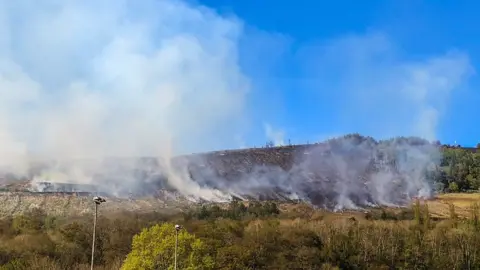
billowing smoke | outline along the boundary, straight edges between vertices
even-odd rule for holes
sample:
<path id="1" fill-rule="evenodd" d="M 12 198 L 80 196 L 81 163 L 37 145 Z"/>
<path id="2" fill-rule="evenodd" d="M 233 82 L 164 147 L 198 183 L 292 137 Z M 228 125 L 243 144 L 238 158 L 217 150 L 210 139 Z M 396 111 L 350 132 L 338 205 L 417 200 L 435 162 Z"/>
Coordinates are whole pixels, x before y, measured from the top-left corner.
<path id="1" fill-rule="evenodd" d="M 245 200 L 301 200 L 316 206 L 337 210 L 379 205 L 398 206 L 407 204 L 415 197 L 430 198 L 434 193 L 434 180 L 433 175 L 437 172 L 441 156 L 439 146 L 419 138 L 399 138 L 383 141 L 377 141 L 371 138 L 358 135 L 349 135 L 317 144 L 217 152 L 177 157 L 172 160 L 167 167 L 156 159 L 138 159 L 136 166 L 130 167 L 131 161 L 126 163 L 121 160 L 110 160 L 111 164 L 104 164 L 110 171 L 103 170 L 104 175 L 98 175 L 98 191 L 117 196 L 125 196 L 132 193 L 137 196 L 146 195 L 157 195 L 160 190 L 191 196 L 195 199 L 203 199 L 219 201 L 236 197 Z M 175 182 L 193 183 L 187 190 L 199 189 L 194 193 L 184 194 L 184 186 L 178 187 Z M 115 186 L 119 179 L 123 181 L 137 181 L 137 185 L 125 185 Z M 206 197 L 201 190 L 210 190 L 216 197 Z M 133 186 L 137 188 L 128 190 L 122 188 Z"/>
<path id="2" fill-rule="evenodd" d="M 190 158 L 190 168 L 192 172 L 192 178 L 201 184 L 222 190 L 242 199 L 292 199 L 306 201 L 314 205 L 331 209 L 353 208 L 376 205 L 398 206 L 407 204 L 415 197 L 430 198 L 434 193 L 432 176 L 438 169 L 441 156 L 438 146 L 420 138 L 398 138 L 386 141 L 376 141 L 372 138 L 355 135 L 350 135 L 345 137 L 333 139 L 323 143 L 312 145 L 277 148 L 267 148 L 207 155 L 200 159 Z"/>
<path id="3" fill-rule="evenodd" d="M 250 79 L 256 70 L 243 70 L 240 66 L 240 51 L 260 50 L 263 62 L 266 52 L 282 46 L 268 44 L 267 48 L 238 48 L 245 43 L 244 23 L 235 18 L 222 16 L 210 9 L 187 2 L 173 0 L 39 1 L 33 2 L 0 0 L 0 173 L 32 180 L 38 191 L 62 185 L 46 183 L 75 183 L 116 196 L 152 194 L 161 189 L 196 199 L 223 201 L 234 197 L 264 199 L 272 198 L 299 199 L 327 208 L 352 208 L 367 205 L 400 205 L 416 196 L 431 196 L 432 186 L 428 174 L 438 163 L 439 153 L 436 147 L 424 141 L 377 141 L 353 137 L 311 147 L 254 149 L 240 154 L 236 152 L 176 157 L 180 153 L 232 148 L 241 139 L 252 114 L 257 122 L 282 123 L 254 115 L 263 110 L 249 107 L 251 95 L 274 97 L 270 89 L 258 94 Z M 420 62 L 399 61 L 384 35 L 368 35 L 364 37 L 348 37 L 293 53 L 307 56 L 308 62 L 300 68 L 309 82 L 298 83 L 319 95 L 307 96 L 310 103 L 317 98 L 329 98 L 332 107 L 338 107 L 336 122 L 340 123 L 330 132 L 340 134 L 353 130 L 382 136 L 415 134 L 433 141 L 443 108 L 452 90 L 460 86 L 470 69 L 468 56 L 458 51 Z M 283 144 L 288 128 L 274 128 L 265 124 L 267 136 L 274 144 Z M 275 115 L 273 104 L 267 104 L 263 111 Z M 310 119 L 323 118 L 322 112 L 310 112 Z M 281 88 L 282 84 L 268 81 L 262 84 Z M 253 65 L 260 65 L 258 55 L 254 56 Z M 65 189 L 77 189 L 73 186 L 63 185 Z M 361 115 L 368 123 L 358 120 Z M 258 71 L 271 70 L 265 66 Z M 262 37 L 256 41 L 273 39 Z"/>
<path id="4" fill-rule="evenodd" d="M 67 182 L 108 185 L 110 189 L 135 190 L 139 184 L 131 174 L 138 168 L 137 157 L 156 157 L 168 174 L 170 184 L 187 195 L 193 195 L 214 200 L 217 196 L 213 190 L 201 188 L 187 177 L 173 172 L 169 163 L 174 153 L 194 152 L 231 145 L 234 140 L 230 134 L 241 133 L 245 107 L 245 98 L 249 90 L 248 81 L 238 66 L 237 44 L 243 26 L 234 19 L 221 17 L 209 9 L 174 0 L 120 1 L 62 1 L 50 0 L 32 3 L 0 0 L 0 118 L 0 169 L 17 177 L 28 176 L 36 181 Z"/>

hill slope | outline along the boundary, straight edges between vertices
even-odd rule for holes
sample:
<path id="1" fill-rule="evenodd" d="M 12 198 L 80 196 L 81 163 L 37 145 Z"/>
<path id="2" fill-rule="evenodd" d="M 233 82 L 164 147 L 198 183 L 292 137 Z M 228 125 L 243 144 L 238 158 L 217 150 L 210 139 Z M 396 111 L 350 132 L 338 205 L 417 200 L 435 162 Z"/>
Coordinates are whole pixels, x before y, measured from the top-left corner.
<path id="1" fill-rule="evenodd" d="M 175 157 L 171 162 L 154 158 L 134 159 L 130 160 L 114 159 L 103 161 L 94 173 L 89 184 L 96 184 L 101 192 L 106 192 L 112 197 L 131 197 L 158 196 L 160 191 L 168 193 L 176 192 L 186 196 L 209 201 L 219 201 L 228 200 L 232 196 L 242 199 L 251 199 L 302 200 L 317 206 L 331 209 L 352 208 L 375 205 L 406 205 L 413 197 L 432 197 L 434 189 L 449 187 L 457 181 L 459 189 L 468 189 L 475 186 L 477 177 L 466 176 L 475 172 L 469 169 L 476 167 L 474 161 L 480 160 L 474 150 L 439 146 L 418 138 L 399 138 L 382 141 L 377 141 L 372 138 L 353 134 L 318 144 L 219 151 L 215 152 Z M 460 162 L 470 162 L 466 167 Z M 83 169 L 79 164 L 72 163 L 78 168 Z M 460 179 L 471 179 L 462 183 Z M 75 183 L 74 175 L 70 175 Z M 448 171 L 441 170 L 448 167 Z"/>

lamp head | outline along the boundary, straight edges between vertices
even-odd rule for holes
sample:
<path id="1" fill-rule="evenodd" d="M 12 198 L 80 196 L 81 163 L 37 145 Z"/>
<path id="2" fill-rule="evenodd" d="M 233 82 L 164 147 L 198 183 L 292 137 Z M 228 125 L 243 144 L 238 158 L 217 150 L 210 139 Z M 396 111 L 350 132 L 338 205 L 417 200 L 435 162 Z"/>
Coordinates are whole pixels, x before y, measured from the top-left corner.
<path id="1" fill-rule="evenodd" d="M 97 196 L 93 198 L 93 200 L 96 204 L 100 204 L 106 202 L 106 200 L 104 198 Z"/>

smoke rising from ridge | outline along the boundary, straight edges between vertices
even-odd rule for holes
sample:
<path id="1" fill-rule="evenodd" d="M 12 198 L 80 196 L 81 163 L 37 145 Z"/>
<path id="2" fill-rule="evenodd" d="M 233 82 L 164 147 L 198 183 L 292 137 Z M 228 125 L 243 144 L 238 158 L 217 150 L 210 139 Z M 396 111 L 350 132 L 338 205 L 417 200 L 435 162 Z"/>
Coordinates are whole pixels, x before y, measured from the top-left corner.
<path id="1" fill-rule="evenodd" d="M 371 138 L 356 135 L 333 139 L 323 143 L 311 145 L 253 149 L 247 151 L 227 152 L 220 154 L 208 154 L 200 159 L 191 158 L 189 164 L 193 179 L 202 184 L 220 189 L 243 199 L 290 199 L 306 201 L 316 206 L 334 209 L 354 208 L 377 205 L 401 206 L 406 204 L 414 197 L 431 197 L 434 193 L 433 181 L 438 168 L 441 156 L 438 146 L 420 138 L 398 138 L 386 141 L 377 141 Z"/>
<path id="2" fill-rule="evenodd" d="M 240 197 L 258 197 L 262 192 L 306 200 L 318 205 L 334 203 L 339 207 L 352 207 L 362 204 L 400 204 L 401 199 L 430 192 L 430 187 L 420 174 L 434 161 L 435 151 L 428 146 L 395 145 L 386 147 L 404 153 L 417 163 L 408 160 L 395 167 L 395 172 L 388 171 L 392 166 L 380 167 L 366 182 L 357 179 L 375 160 L 381 163 L 393 160 L 382 157 L 371 158 L 385 151 L 376 146 L 344 142 L 331 153 L 326 150 L 312 149 L 309 154 L 295 153 L 295 165 L 281 170 L 276 164 L 253 164 L 249 171 L 236 171 L 238 181 L 232 182 L 206 159 L 200 156 L 183 161 L 171 158 L 179 153 L 227 148 L 236 143 L 245 127 L 251 82 L 239 65 L 239 41 L 244 35 L 243 23 L 235 18 L 224 17 L 207 8 L 176 0 L 118 1 L 43 1 L 36 3 L 0 0 L 0 132 L 0 170 L 20 176 L 28 176 L 39 182 L 52 181 L 96 184 L 119 193 L 157 188 L 156 182 L 165 180 L 161 187 L 175 189 L 184 195 L 209 200 L 227 200 L 233 195 Z M 461 53 L 451 53 L 424 61 L 405 63 L 390 59 L 391 45 L 382 35 L 340 38 L 315 51 L 307 53 L 310 60 L 319 57 L 324 67 L 308 67 L 308 74 L 320 80 L 330 75 L 322 69 L 338 68 L 342 83 L 331 88 L 348 89 L 347 94 L 333 99 L 333 103 L 345 101 L 339 108 L 354 108 L 345 116 L 354 128 L 358 128 L 355 117 L 372 117 L 371 125 L 389 135 L 409 133 L 433 139 L 444 104 L 450 93 L 462 83 L 470 67 L 468 56 Z M 275 143 L 284 144 L 284 133 L 265 125 L 265 132 Z M 140 157 L 158 157 L 153 163 L 137 161 Z M 49 162 L 40 169 L 36 165 L 37 161 Z M 201 167 L 195 177 L 193 167 Z M 394 191 L 399 196 L 385 197 Z M 400 187 L 391 185 L 396 178 Z"/>
<path id="3" fill-rule="evenodd" d="M 237 132 L 241 128 L 245 99 L 248 92 L 248 81 L 237 64 L 237 42 L 243 26 L 234 19 L 224 18 L 205 8 L 192 6 L 180 1 L 143 1 L 139 3 L 132 1 L 46 1 L 31 3 L 5 1 L 1 0 L 0 32 L 2 39 L 0 46 L 0 168 L 21 175 L 26 175 L 30 163 L 36 160 L 58 160 L 53 170 L 63 166 L 66 174 L 74 181 L 87 183 L 92 182 L 92 172 L 104 170 L 102 160 L 111 157 L 160 157 L 166 161 L 175 153 L 186 151 L 199 151 L 227 145 L 232 141 L 227 134 L 222 136 L 218 130 Z M 204 192 L 182 178 L 172 175 L 171 180 L 177 187 L 199 195 Z M 72 160 L 91 160 L 78 167 L 65 165 Z"/>

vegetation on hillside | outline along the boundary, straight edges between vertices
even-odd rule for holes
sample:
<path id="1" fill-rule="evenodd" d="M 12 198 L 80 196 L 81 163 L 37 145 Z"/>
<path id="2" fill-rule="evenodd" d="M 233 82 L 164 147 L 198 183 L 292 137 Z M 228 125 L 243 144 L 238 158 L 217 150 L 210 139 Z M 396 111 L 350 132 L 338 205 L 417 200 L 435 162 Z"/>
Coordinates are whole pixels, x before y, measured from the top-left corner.
<path id="1" fill-rule="evenodd" d="M 173 255 L 175 235 L 174 223 L 185 227 L 179 234 L 178 262 L 182 269 L 387 269 L 480 269 L 480 216 L 478 204 L 471 204 L 468 217 L 459 216 L 452 205 L 448 219 L 433 218 L 425 204 L 418 202 L 408 209 L 376 209 L 367 213 L 331 213 L 313 209 L 303 204 L 277 206 L 272 202 L 247 204 L 233 202 L 228 205 L 212 205 L 199 207 L 181 215 L 166 216 L 153 213 L 139 215 L 126 213 L 115 216 L 101 213 L 98 224 L 95 269 L 170 269 L 173 265 Z M 33 211 L 26 215 L 0 221 L 0 269 L 89 269 L 92 231 L 92 216 L 64 219 L 47 216 L 40 211 Z"/>
<path id="2" fill-rule="evenodd" d="M 435 173 L 431 176 L 437 190 L 441 192 L 457 192 L 480 191 L 480 143 L 474 148 L 461 147 L 460 145 L 443 145 L 438 141 L 428 143 L 430 143 L 439 148 L 440 159 L 437 163 L 438 167 Z M 378 144 L 385 144 L 400 140 L 405 142 L 409 145 L 415 146 L 415 145 L 427 143 L 425 140 L 415 137 L 401 137 L 388 140 L 375 142 Z M 372 141 L 373 139 L 369 137 L 365 137 L 357 134 L 349 134 L 340 139 L 333 139 L 338 140 L 355 138 L 358 141 Z"/>
<path id="3" fill-rule="evenodd" d="M 104 213 L 101 208 L 98 222 L 95 261 L 95 269 L 172 269 L 175 235 L 174 224 L 181 224 L 184 228 L 179 234 L 178 263 L 181 269 L 378 269 L 480 269 L 480 198 L 470 194 L 442 195 L 442 199 L 425 203 L 418 201 L 410 208 L 400 209 L 377 208 L 367 212 L 352 212 L 332 213 L 302 204 L 278 205 L 278 202 L 245 202 L 233 201 L 229 205 L 211 204 L 200 205 L 180 214 L 150 213 Z M 0 219 L 0 269 L 89 269 L 92 235 L 92 216 L 60 217 L 48 215 L 35 208 L 26 214 Z M 480 190 L 480 151 L 453 146 L 442 145 L 438 142 L 431 143 L 418 138 L 396 138 L 411 146 L 428 143 L 437 148 L 441 154 L 438 166 L 430 177 L 439 191 L 447 192 L 476 191 Z M 371 138 L 353 134 L 328 142 L 334 144 L 346 139 L 359 143 L 388 144 L 392 141 L 375 141 Z"/>
<path id="4" fill-rule="evenodd" d="M 440 160 L 437 172 L 433 177 L 433 180 L 436 184 L 436 189 L 441 192 L 457 192 L 480 191 L 480 143 L 475 146 L 477 147 L 463 147 L 460 145 L 454 145 L 442 144 L 438 141 L 436 141 L 431 143 L 439 148 L 440 152 Z M 388 141 L 401 139 L 405 140 L 412 144 L 422 140 L 413 136 L 408 138 L 395 138 Z M 361 137 L 366 140 L 369 137 L 363 137 L 359 135 L 352 135 Z"/>
<path id="5" fill-rule="evenodd" d="M 442 171 L 437 180 L 437 182 L 441 183 L 444 190 L 448 192 L 469 191 L 473 190 L 477 192 L 480 188 L 480 148 L 477 148 L 477 151 L 474 151 L 457 147 L 443 147 L 443 156 L 441 164 Z"/>

